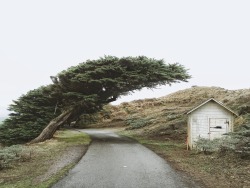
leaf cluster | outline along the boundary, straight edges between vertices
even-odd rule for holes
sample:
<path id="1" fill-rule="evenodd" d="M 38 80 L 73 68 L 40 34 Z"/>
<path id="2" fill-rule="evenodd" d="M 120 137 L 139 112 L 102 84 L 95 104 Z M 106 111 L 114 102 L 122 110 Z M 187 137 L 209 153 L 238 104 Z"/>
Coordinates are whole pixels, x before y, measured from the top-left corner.
<path id="1" fill-rule="evenodd" d="M 39 135 L 40 133 L 49 122 L 52 119 L 59 115 L 60 111 L 55 112 L 55 107 L 59 98 L 53 96 L 52 91 L 52 85 L 48 86 L 44 86 L 34 90 L 29 91 L 26 95 L 22 95 L 19 99 L 15 101 L 9 106 L 9 110 L 13 112 L 9 114 L 9 117 L 3 123 L 3 124 L 0 128 L 0 142 L 6 144 L 23 143 L 28 141 Z"/>

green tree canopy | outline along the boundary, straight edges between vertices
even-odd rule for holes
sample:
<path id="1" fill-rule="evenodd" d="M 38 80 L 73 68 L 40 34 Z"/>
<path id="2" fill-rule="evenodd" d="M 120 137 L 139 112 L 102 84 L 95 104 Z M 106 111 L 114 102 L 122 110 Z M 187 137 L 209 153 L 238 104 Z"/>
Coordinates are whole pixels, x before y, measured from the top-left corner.
<path id="1" fill-rule="evenodd" d="M 5 143 L 21 143 L 29 141 L 39 134 L 50 121 L 52 119 L 58 116 L 60 113 L 59 111 L 55 112 L 55 107 L 57 103 L 58 98 L 52 96 L 52 85 L 44 86 L 34 90 L 29 91 L 27 94 L 23 95 L 17 100 L 12 102 L 14 103 L 9 106 L 9 110 L 13 112 L 9 114 L 9 118 L 6 119 L 3 124 L 0 128 L 0 142 Z"/>
<path id="2" fill-rule="evenodd" d="M 10 110 L 14 111 L 8 119 L 4 123 L 3 127 L 0 128 L 0 142 L 9 141 L 4 135 L 8 132 L 13 132 L 11 142 L 29 141 L 34 138 L 45 128 L 40 135 L 35 140 L 35 142 L 44 140 L 50 138 L 58 127 L 68 122 L 76 120 L 82 114 L 87 114 L 94 113 L 101 109 L 106 104 L 116 100 L 119 96 L 126 95 L 130 92 L 144 88 L 155 88 L 156 86 L 170 84 L 188 80 L 190 76 L 182 65 L 178 64 L 165 64 L 163 60 L 159 60 L 148 58 L 144 56 L 136 57 L 129 57 L 119 58 L 111 56 L 106 56 L 97 60 L 89 60 L 76 66 L 70 68 L 61 72 L 56 76 L 52 78 L 53 84 L 33 90 L 21 97 L 10 106 Z"/>

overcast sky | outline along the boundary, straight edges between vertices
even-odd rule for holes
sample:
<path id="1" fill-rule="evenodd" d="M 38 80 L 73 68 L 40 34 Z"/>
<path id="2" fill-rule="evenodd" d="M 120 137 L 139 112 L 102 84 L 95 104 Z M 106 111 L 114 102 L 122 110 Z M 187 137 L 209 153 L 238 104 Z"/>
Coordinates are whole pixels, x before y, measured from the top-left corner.
<path id="1" fill-rule="evenodd" d="M 187 83 L 176 84 L 151 91 L 143 91 L 121 99 L 118 101 L 126 101 L 134 99 L 159 97 L 178 90 L 187 88 L 193 85 L 204 86 L 216 86 L 228 89 L 236 89 L 249 88 L 250 74 L 250 1 L 246 0 L 125 0 L 39 0 L 0 0 L 0 81 L 1 85 L 0 104 L 0 116 L 7 114 L 6 109 L 13 99 L 17 99 L 21 95 L 32 89 L 51 83 L 50 77 L 67 68 L 89 59 L 96 59 L 105 55 L 121 56 L 133 56 L 144 55 L 152 58 L 163 59 L 168 63 L 178 62 L 188 68 L 193 78 Z"/>

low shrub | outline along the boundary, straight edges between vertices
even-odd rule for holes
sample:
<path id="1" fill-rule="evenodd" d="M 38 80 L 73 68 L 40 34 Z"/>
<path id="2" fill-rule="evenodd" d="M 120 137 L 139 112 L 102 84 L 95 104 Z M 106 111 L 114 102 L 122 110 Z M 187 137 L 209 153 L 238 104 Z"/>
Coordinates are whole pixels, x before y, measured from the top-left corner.
<path id="1" fill-rule="evenodd" d="M 30 159 L 31 157 L 31 151 L 28 149 L 20 145 L 13 145 L 9 147 L 6 147 L 0 148 L 0 170 L 4 169 L 5 168 L 9 168 L 11 167 L 11 163 L 14 161 L 20 160 L 25 161 Z"/>
<path id="2" fill-rule="evenodd" d="M 249 113 L 250 113 L 250 105 L 249 105 L 243 104 L 245 105 L 239 106 L 237 110 L 239 115 L 243 115 Z"/>
<path id="3" fill-rule="evenodd" d="M 207 154 L 214 152 L 218 152 L 220 155 L 224 155 L 229 152 L 235 153 L 236 154 L 242 158 L 246 159 L 250 159 L 250 125 L 242 125 L 240 130 L 236 132 L 230 133 L 227 135 L 219 139 L 210 140 L 208 139 L 201 138 L 196 141 L 196 147 L 197 151 L 201 151 Z"/>
<path id="4" fill-rule="evenodd" d="M 128 117 L 130 118 L 128 118 L 125 120 L 126 124 L 130 126 L 128 129 L 138 129 L 146 126 L 149 125 L 149 119 L 145 118 L 146 119 L 142 118 Z"/>
<path id="5" fill-rule="evenodd" d="M 248 159 L 250 159 L 250 125 L 248 124 L 244 124 L 246 125 L 242 125 L 240 130 L 234 133 L 231 133 L 231 137 L 238 139 L 238 141 L 239 142 L 235 143 L 235 152 L 239 154 L 241 158 Z"/>
<path id="6" fill-rule="evenodd" d="M 226 136 L 224 137 L 211 140 L 202 138 L 201 138 L 196 141 L 196 149 L 199 151 L 203 151 L 204 153 L 215 152 L 222 152 L 231 151 L 235 151 L 237 147 L 237 145 L 240 141 L 239 139 L 231 136 Z"/>
<path id="7" fill-rule="evenodd" d="M 205 153 L 203 154 L 208 154 L 212 152 L 218 151 L 219 149 L 220 143 L 220 139 L 217 139 L 211 140 L 203 138 L 199 138 L 195 143 L 196 143 L 196 147 L 197 151 L 201 151 Z"/>

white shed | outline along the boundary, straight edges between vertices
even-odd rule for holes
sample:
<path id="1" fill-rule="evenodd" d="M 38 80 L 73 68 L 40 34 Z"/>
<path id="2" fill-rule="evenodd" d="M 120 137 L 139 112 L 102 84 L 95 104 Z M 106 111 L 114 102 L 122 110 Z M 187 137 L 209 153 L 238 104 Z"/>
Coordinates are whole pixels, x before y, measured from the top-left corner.
<path id="1" fill-rule="evenodd" d="M 234 131 L 233 130 L 234 124 L 234 119 L 237 115 L 237 114 L 227 107 L 225 106 L 220 102 L 219 102 L 212 98 L 199 105 L 188 112 L 188 134 L 187 143 L 189 148 L 192 149 L 195 145 L 195 140 L 196 142 L 199 138 L 203 138 L 213 140 L 211 139 L 222 137 L 223 134 Z"/>

